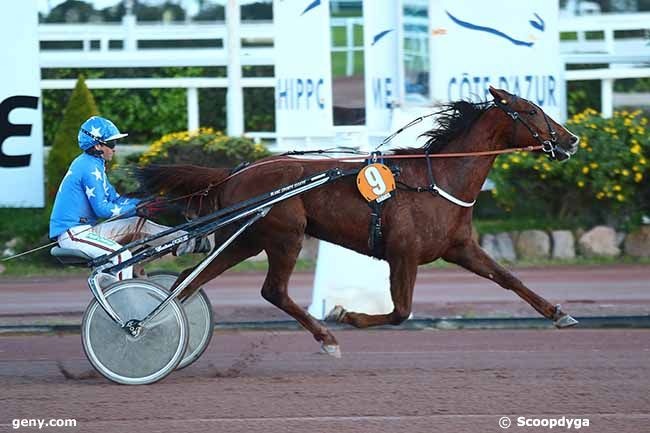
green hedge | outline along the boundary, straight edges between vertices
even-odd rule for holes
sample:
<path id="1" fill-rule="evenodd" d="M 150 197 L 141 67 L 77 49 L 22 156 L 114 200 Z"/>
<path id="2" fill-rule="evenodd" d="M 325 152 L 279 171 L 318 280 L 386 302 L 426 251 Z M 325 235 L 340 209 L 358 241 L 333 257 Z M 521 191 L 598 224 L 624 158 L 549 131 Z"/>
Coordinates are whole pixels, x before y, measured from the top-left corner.
<path id="1" fill-rule="evenodd" d="M 560 163 L 550 161 L 543 155 L 529 153 L 504 155 L 498 158 L 489 176 L 497 186 L 492 192 L 495 199 L 505 211 L 517 216 L 538 216 L 560 220 L 567 219 L 577 219 L 589 224 L 605 223 L 620 226 L 638 224 L 641 215 L 650 213 L 649 171 L 650 145 L 650 136 L 647 131 L 648 119 L 641 115 L 641 111 L 629 112 L 615 112 L 612 118 L 604 119 L 592 108 L 571 117 L 566 126 L 581 138 L 579 151 L 568 162 Z"/>
<path id="2" fill-rule="evenodd" d="M 152 163 L 159 164 L 192 164 L 213 167 L 233 167 L 245 161 L 251 162 L 265 157 L 271 154 L 263 144 L 256 144 L 253 140 L 242 137 L 229 137 L 218 131 L 211 128 L 201 128 L 196 131 L 184 131 L 168 134 L 155 141 L 139 159 L 141 165 Z"/>
<path id="3" fill-rule="evenodd" d="M 101 115 L 112 120 L 120 129 L 129 133 L 129 142 L 134 144 L 152 142 L 160 136 L 187 128 L 187 101 L 185 89 L 100 89 L 92 91 Z M 87 78 L 189 77 L 225 77 L 225 68 L 188 67 L 187 68 L 69 69 L 51 69 L 43 71 L 43 78 L 54 79 L 70 79 L 82 74 Z M 251 131 L 273 131 L 275 127 L 275 106 L 273 89 L 265 88 L 248 88 L 243 90 L 246 116 L 245 129 Z M 213 89 L 199 89 L 200 122 L 202 126 L 208 126 L 221 130 L 226 128 L 226 90 L 218 87 Z M 43 90 L 44 142 L 50 145 L 53 141 L 60 116 L 72 92 L 64 90 Z M 272 69 L 248 66 L 243 68 L 244 75 L 250 77 L 272 75 Z"/>
<path id="4" fill-rule="evenodd" d="M 51 150 L 48 155 L 47 164 L 47 190 L 46 197 L 48 203 L 53 203 L 59 184 L 65 175 L 72 160 L 80 154 L 78 142 L 78 134 L 81 124 L 92 116 L 99 114 L 93 96 L 86 86 L 84 78 L 80 76 L 63 112 L 63 115 L 59 122 L 55 122 L 52 126 L 56 127 L 56 134 L 53 141 Z"/>

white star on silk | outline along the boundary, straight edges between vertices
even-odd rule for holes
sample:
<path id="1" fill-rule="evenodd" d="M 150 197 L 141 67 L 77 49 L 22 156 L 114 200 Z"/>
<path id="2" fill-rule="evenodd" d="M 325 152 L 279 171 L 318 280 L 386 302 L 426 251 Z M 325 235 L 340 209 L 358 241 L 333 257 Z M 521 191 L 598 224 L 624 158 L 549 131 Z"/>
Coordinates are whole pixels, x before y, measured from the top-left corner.
<path id="1" fill-rule="evenodd" d="M 95 190 L 94 186 L 93 188 L 90 188 L 86 186 L 86 190 L 85 192 L 87 196 L 88 199 L 92 198 L 90 197 L 95 197 L 94 190 Z"/>
<path id="2" fill-rule="evenodd" d="M 66 174 L 62 180 L 59 188 L 59 192 L 61 192 L 62 188 L 64 182 L 67 177 L 73 174 L 71 170 L 68 170 Z"/>
<path id="3" fill-rule="evenodd" d="M 92 173 L 96 178 L 97 182 L 98 181 L 102 180 L 103 177 L 101 172 L 99 171 L 97 167 L 95 167 L 95 171 Z"/>
<path id="4" fill-rule="evenodd" d="M 100 128 L 96 127 L 92 127 L 91 130 L 91 135 L 92 135 L 96 138 L 101 138 L 101 132 Z"/>
<path id="5" fill-rule="evenodd" d="M 111 209 L 112 215 L 112 217 L 116 217 L 119 216 L 122 210 L 122 208 L 116 205 Z"/>

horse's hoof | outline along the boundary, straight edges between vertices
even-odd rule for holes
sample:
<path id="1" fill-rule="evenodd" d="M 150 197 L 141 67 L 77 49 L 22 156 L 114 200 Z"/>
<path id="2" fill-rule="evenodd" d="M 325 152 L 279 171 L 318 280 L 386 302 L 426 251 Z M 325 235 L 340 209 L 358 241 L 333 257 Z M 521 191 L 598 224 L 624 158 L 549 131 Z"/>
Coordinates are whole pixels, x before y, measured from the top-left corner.
<path id="1" fill-rule="evenodd" d="M 554 321 L 554 325 L 559 329 L 571 327 L 577 325 L 578 321 L 573 318 L 569 315 L 563 312 L 559 303 L 555 307 L 555 312 L 553 317 Z"/>
<path id="2" fill-rule="evenodd" d="M 341 357 L 341 351 L 339 345 L 330 345 L 322 344 L 321 346 L 320 353 L 323 354 L 329 355 L 338 359 L 342 358 Z"/>
<path id="3" fill-rule="evenodd" d="M 554 321 L 554 325 L 559 329 L 561 329 L 576 326 L 579 322 L 569 315 L 567 314 Z"/>
<path id="4" fill-rule="evenodd" d="M 328 313 L 324 320 L 327 322 L 341 322 L 347 312 L 342 306 L 338 305 L 337 305 Z"/>

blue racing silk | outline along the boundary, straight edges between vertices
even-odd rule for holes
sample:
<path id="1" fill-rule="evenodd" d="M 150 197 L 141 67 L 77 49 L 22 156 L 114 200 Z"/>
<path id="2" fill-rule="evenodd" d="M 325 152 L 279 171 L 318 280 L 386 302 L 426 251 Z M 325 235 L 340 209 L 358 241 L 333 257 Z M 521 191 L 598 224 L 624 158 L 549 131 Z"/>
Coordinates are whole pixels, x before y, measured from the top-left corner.
<path id="1" fill-rule="evenodd" d="M 71 164 L 59 187 L 51 214 L 49 236 L 54 239 L 69 228 L 86 224 L 95 225 L 100 218 L 109 218 L 118 216 L 125 217 L 133 216 L 139 200 L 131 198 L 124 198 L 119 195 L 109 181 L 105 172 L 105 161 L 101 157 L 83 153 L 76 158 Z"/>

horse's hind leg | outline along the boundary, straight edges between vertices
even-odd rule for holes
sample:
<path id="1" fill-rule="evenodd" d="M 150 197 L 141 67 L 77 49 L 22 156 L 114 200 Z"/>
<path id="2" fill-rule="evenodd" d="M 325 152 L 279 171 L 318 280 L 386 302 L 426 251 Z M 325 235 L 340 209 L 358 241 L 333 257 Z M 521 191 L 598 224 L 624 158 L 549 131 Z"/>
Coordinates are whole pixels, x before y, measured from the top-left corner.
<path id="1" fill-rule="evenodd" d="M 514 291 L 519 296 L 528 303 L 543 316 L 554 321 L 555 326 L 559 328 L 564 328 L 576 325 L 578 322 L 570 316 L 560 310 L 559 306 L 555 306 L 526 287 L 523 283 L 495 261 L 473 240 L 469 240 L 462 244 L 454 246 L 443 255 L 443 259 L 450 262 L 455 263 L 485 278 L 490 279 L 506 289 Z"/>
<path id="2" fill-rule="evenodd" d="M 301 248 L 302 236 L 295 238 L 293 234 L 285 233 L 280 242 L 271 244 L 266 250 L 268 257 L 269 269 L 261 291 L 262 296 L 268 301 L 291 316 L 312 334 L 317 341 L 321 342 L 322 352 L 340 358 L 340 349 L 337 341 L 330 331 L 291 299 L 288 293 L 288 287 L 289 279 L 294 267 Z"/>
<path id="3" fill-rule="evenodd" d="M 414 259 L 404 256 L 391 260 L 389 257 L 390 271 L 390 284 L 391 296 L 394 306 L 392 313 L 373 315 L 363 313 L 349 312 L 338 306 L 329 314 L 326 320 L 334 320 L 341 323 L 349 324 L 358 328 L 364 328 L 389 324 L 394 325 L 398 325 L 410 317 L 411 312 L 413 293 L 417 270 L 417 264 Z"/>

